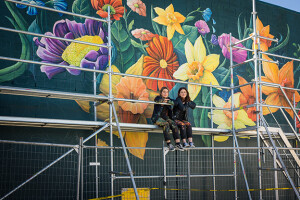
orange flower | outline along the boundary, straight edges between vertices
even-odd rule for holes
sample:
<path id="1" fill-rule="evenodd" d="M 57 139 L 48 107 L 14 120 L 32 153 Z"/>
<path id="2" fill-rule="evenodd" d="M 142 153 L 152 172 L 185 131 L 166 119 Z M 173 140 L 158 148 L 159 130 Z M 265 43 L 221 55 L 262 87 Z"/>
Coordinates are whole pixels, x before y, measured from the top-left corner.
<path id="1" fill-rule="evenodd" d="M 124 111 L 122 108 L 122 106 L 120 110 L 119 108 L 119 112 L 120 120 L 122 123 L 138 123 L 139 117 L 140 119 L 141 114 L 137 113 L 138 114 L 134 114 L 130 111 Z"/>
<path id="2" fill-rule="evenodd" d="M 99 16 L 103 18 L 107 18 L 108 16 L 108 7 L 110 7 L 111 19 L 112 20 L 121 20 L 119 19 L 123 16 L 125 8 L 122 5 L 122 0 L 91 0 L 91 3 L 94 9 L 98 11 L 96 12 Z"/>
<path id="3" fill-rule="evenodd" d="M 244 106 L 251 105 L 255 103 L 256 96 L 255 91 L 255 86 L 253 83 L 251 88 L 251 85 L 247 85 L 240 88 L 242 92 L 242 93 L 239 98 L 240 100 L 240 106 Z M 256 121 L 256 112 L 255 114 L 256 108 L 254 107 L 249 107 L 251 108 L 247 108 L 243 109 L 247 112 L 249 118 L 253 121 Z M 243 77 L 239 76 L 238 77 L 239 81 L 239 85 L 247 84 L 248 83 Z"/>
<path id="4" fill-rule="evenodd" d="M 262 23 L 258 17 L 257 16 L 256 23 L 256 27 L 257 31 L 259 34 L 261 36 L 273 39 L 275 37 L 269 33 L 270 31 L 270 27 L 269 25 L 264 27 Z M 261 51 L 267 51 L 268 49 L 271 45 L 272 41 L 264 39 L 260 39 L 260 47 Z M 256 48 L 257 50 L 258 48 L 257 42 L 253 42 L 252 49 Z M 254 34 L 250 34 L 251 37 Z M 255 48 L 254 46 L 255 44 Z"/>
<path id="5" fill-rule="evenodd" d="M 165 37 L 156 35 L 149 43 L 146 49 L 149 55 L 144 57 L 144 65 L 143 76 L 147 76 L 168 79 L 175 79 L 173 76 L 174 72 L 178 69 L 179 63 L 177 60 L 177 56 L 174 52 L 173 46 L 172 42 Z M 173 82 L 169 82 L 153 80 L 148 79 L 146 82 L 147 87 L 155 91 L 160 90 L 163 86 L 168 87 L 170 91 L 176 83 Z"/>
<path id="6" fill-rule="evenodd" d="M 119 98 L 129 99 L 142 100 L 149 101 L 149 95 L 146 90 L 146 86 L 143 82 L 141 78 L 127 77 L 123 77 L 120 81 L 116 86 L 117 93 L 116 97 Z M 133 113 L 133 114 L 137 114 L 137 113 L 141 114 L 144 112 L 148 105 L 148 103 L 137 103 L 133 102 L 119 101 L 118 103 L 121 108 L 125 111 L 129 111 Z"/>
<path id="7" fill-rule="evenodd" d="M 283 87 L 288 87 L 293 88 L 294 86 L 293 62 L 294 61 L 289 61 L 291 62 L 286 63 L 280 70 L 276 64 L 267 62 L 263 62 L 263 69 L 265 76 L 262 76 L 261 79 L 262 81 L 276 84 L 280 84 Z M 289 107 L 289 106 L 288 102 L 279 88 L 264 86 L 262 86 L 262 91 L 265 95 L 269 95 L 266 99 L 266 104 L 280 106 Z M 295 101 L 299 103 L 300 97 L 300 96 L 298 92 L 293 90 L 284 90 L 290 102 L 293 102 L 293 96 L 295 92 Z M 270 112 L 267 107 L 263 107 L 263 114 L 265 115 L 270 113 Z M 294 114 L 292 110 L 290 109 L 285 109 L 289 114 L 293 119 Z M 270 108 L 271 112 L 275 112 L 279 109 L 277 108 Z M 263 59 L 271 60 L 268 56 L 264 55 L 263 54 Z"/>

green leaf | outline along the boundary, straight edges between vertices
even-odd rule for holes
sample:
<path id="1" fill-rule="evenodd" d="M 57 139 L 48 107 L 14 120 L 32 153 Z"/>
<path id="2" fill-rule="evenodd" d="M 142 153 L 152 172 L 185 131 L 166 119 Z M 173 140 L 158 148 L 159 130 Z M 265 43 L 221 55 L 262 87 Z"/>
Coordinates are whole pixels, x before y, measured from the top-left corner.
<path id="1" fill-rule="evenodd" d="M 37 22 L 36 18 L 31 24 L 28 29 L 29 32 L 38 33 L 40 33 L 41 35 L 42 32 L 40 28 L 37 23 Z M 28 35 L 27 34 L 28 41 L 32 42 L 34 37 L 36 36 Z"/>
<path id="2" fill-rule="evenodd" d="M 226 63 L 226 58 L 224 58 L 223 62 L 218 66 L 220 67 L 224 67 L 224 66 Z"/>
<path id="3" fill-rule="evenodd" d="M 72 12 L 78 14 L 89 16 L 91 11 L 91 7 L 90 0 L 75 0 L 73 3 L 72 8 Z M 73 17 L 76 22 L 82 23 L 86 20 L 84 18 L 80 17 L 73 16 Z"/>
<path id="4" fill-rule="evenodd" d="M 292 43 L 292 45 L 296 48 L 297 48 L 297 44 L 296 43 Z"/>
<path id="5" fill-rule="evenodd" d="M 206 97 L 208 95 L 209 95 L 208 87 L 202 86 L 201 90 L 202 94 L 202 101 L 204 105 Z"/>
<path id="6" fill-rule="evenodd" d="M 18 77 L 24 73 L 28 64 L 26 63 L 21 62 L 17 62 L 17 63 L 8 67 L 6 67 L 0 70 L 0 83 L 3 82 L 12 80 Z M 21 59 L 29 60 L 30 58 L 30 47 L 29 42 L 24 34 L 19 34 L 19 35 L 21 39 L 22 46 L 22 50 L 20 58 Z M 19 30 L 21 29 L 15 21 L 10 18 L 7 17 L 10 22 L 12 23 L 15 28 L 15 29 Z M 17 15 L 12 15 L 15 16 Z"/>
<path id="7" fill-rule="evenodd" d="M 112 34 L 114 38 L 116 38 L 119 43 L 125 42 L 125 41 L 129 39 L 129 36 L 125 29 L 123 27 L 121 22 L 119 21 L 115 21 L 115 23 L 113 23 L 111 30 L 112 28 Z"/>
<path id="8" fill-rule="evenodd" d="M 154 31 L 156 34 L 161 35 L 161 32 L 159 27 L 157 23 L 152 20 L 155 18 L 152 4 L 151 6 L 151 20 Z"/>
<path id="9" fill-rule="evenodd" d="M 123 26 L 121 21 L 115 21 L 112 25 L 111 29 L 113 42 L 116 46 L 117 50 L 118 51 L 116 60 L 114 64 L 118 67 L 121 72 L 123 73 L 130 67 L 135 63 L 135 53 L 134 48 L 132 44 L 132 42 L 127 32 Z"/>
<path id="10" fill-rule="evenodd" d="M 242 13 L 240 13 L 238 17 L 237 26 L 238 26 L 238 30 L 239 40 L 242 40 L 242 32 L 241 28 L 240 19 Z"/>
<path id="11" fill-rule="evenodd" d="M 139 48 L 141 48 L 143 46 L 139 43 L 138 43 L 132 39 L 131 38 L 131 43 L 134 47 Z"/>
<path id="12" fill-rule="evenodd" d="M 183 32 L 184 30 L 185 35 L 183 35 L 179 33 L 176 31 L 174 34 L 173 38 L 171 40 L 173 44 L 174 48 L 178 49 L 179 50 L 184 53 L 185 52 L 184 47 L 186 40 L 189 39 L 189 40 L 193 45 L 198 36 L 198 32 L 196 27 L 187 25 L 183 25 L 185 26 L 182 26 Z"/>
<path id="13" fill-rule="evenodd" d="M 134 24 L 134 20 L 133 20 L 129 23 L 128 27 L 128 31 L 132 30 Z"/>
<path id="14" fill-rule="evenodd" d="M 202 111 L 200 121 L 200 127 L 202 128 L 206 128 L 210 127 L 208 125 L 208 119 L 209 121 L 208 114 L 208 109 L 202 109 Z M 210 147 L 211 145 L 211 136 L 203 135 L 201 137 L 206 146 Z"/>
<path id="15" fill-rule="evenodd" d="M 201 136 L 204 143 L 207 147 L 211 147 L 212 145 L 211 136 L 209 135 L 203 135 Z"/>
<path id="16" fill-rule="evenodd" d="M 20 30 L 22 30 L 27 31 L 28 29 L 28 25 L 26 21 L 18 10 L 19 10 L 15 5 L 14 3 L 9 2 L 5 1 L 5 3 L 10 12 L 15 20 L 17 25 L 18 25 Z"/>
<path id="17" fill-rule="evenodd" d="M 272 53 L 282 48 L 287 45 L 287 44 L 289 40 L 290 30 L 288 24 L 287 25 L 287 35 L 284 41 L 277 46 L 268 50 L 267 52 Z"/>
<path id="18" fill-rule="evenodd" d="M 185 19 L 184 23 L 186 23 L 195 19 L 195 16 L 189 16 Z"/>
<path id="19" fill-rule="evenodd" d="M 149 46 L 145 44 L 143 45 L 139 43 L 132 39 L 131 38 L 131 43 L 134 47 L 139 48 L 144 48 L 142 47 L 146 48 Z"/>
<path id="20" fill-rule="evenodd" d="M 200 119 L 201 111 L 203 109 L 199 109 L 197 108 L 193 110 L 193 114 L 194 122 L 196 127 L 200 127 L 200 122 L 199 117 Z M 198 95 L 194 101 L 195 104 L 196 102 L 196 105 L 201 105 L 201 99 Z"/>
<path id="21" fill-rule="evenodd" d="M 229 86 L 230 84 L 230 79 L 228 79 L 230 72 L 231 71 L 223 67 L 219 67 L 213 72 L 212 72 L 215 77 L 219 83 L 219 84 L 223 86 L 225 85 Z"/>
<path id="22" fill-rule="evenodd" d="M 244 20 L 244 35 L 246 31 L 248 27 L 247 28 L 247 23 L 245 17 Z"/>
<path id="23" fill-rule="evenodd" d="M 167 26 L 163 26 L 162 29 L 162 30 L 161 33 L 162 31 L 161 35 L 165 37 L 167 37 Z"/>
<path id="24" fill-rule="evenodd" d="M 243 39 L 247 37 L 248 35 L 248 38 L 250 34 L 252 29 L 250 28 L 246 28 L 243 36 Z M 250 42 L 253 40 L 249 40 L 246 42 L 250 41 Z"/>

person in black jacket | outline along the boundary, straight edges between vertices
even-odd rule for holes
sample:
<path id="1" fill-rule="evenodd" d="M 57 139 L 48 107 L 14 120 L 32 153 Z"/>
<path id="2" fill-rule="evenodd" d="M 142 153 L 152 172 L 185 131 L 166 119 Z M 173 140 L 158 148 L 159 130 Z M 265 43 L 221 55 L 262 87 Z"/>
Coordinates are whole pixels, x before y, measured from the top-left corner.
<path id="1" fill-rule="evenodd" d="M 183 87 L 178 90 L 178 96 L 174 102 L 173 114 L 173 118 L 180 130 L 180 133 L 184 148 L 189 147 L 195 147 L 193 142 L 192 133 L 192 127 L 189 121 L 188 120 L 188 114 L 189 108 L 193 109 L 197 106 L 196 105 L 193 101 L 191 101 L 188 90 L 184 87 Z M 188 139 L 188 144 L 186 140 L 186 139 Z"/>
<path id="2" fill-rule="evenodd" d="M 154 107 L 153 114 L 151 119 L 153 123 L 157 125 L 162 127 L 163 129 L 164 138 L 170 151 L 174 151 L 175 149 L 171 142 L 169 134 L 170 129 L 172 130 L 174 141 L 175 139 L 176 144 L 176 148 L 181 151 L 183 151 L 183 147 L 180 143 L 180 139 L 178 131 L 178 128 L 175 122 L 173 121 L 172 106 L 175 102 L 169 98 L 169 89 L 166 87 L 162 87 L 160 91 L 160 95 L 155 98 L 154 101 L 158 103 L 167 103 L 172 105 L 167 105 L 155 104 Z"/>

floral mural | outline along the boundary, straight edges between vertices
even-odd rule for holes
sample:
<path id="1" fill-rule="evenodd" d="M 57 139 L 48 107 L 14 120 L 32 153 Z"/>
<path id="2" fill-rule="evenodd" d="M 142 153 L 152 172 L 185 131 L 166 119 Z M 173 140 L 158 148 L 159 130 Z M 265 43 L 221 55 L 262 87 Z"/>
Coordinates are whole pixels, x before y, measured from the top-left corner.
<path id="1" fill-rule="evenodd" d="M 48 1 L 38 0 L 29 1 L 21 0 L 20 2 L 53 8 L 59 10 L 101 18 L 107 18 L 110 9 L 112 46 L 112 68 L 114 72 L 118 72 L 150 77 L 184 81 L 192 84 L 185 84 L 159 80 L 146 79 L 116 75 L 112 76 L 113 95 L 118 98 L 153 101 L 159 90 L 163 87 L 167 87 L 171 90 L 170 94 L 176 94 L 178 89 L 183 86 L 187 87 L 192 100 L 199 106 L 210 106 L 209 88 L 205 86 L 199 86 L 192 83 L 230 86 L 231 81 L 236 85 L 248 84 L 254 77 L 254 65 L 250 62 L 244 65 L 243 70 L 235 69 L 234 76 L 230 78 L 230 40 L 234 43 L 248 37 L 253 33 L 253 22 L 250 16 L 242 15 L 236 16 L 237 27 L 232 28 L 232 37 L 228 32 L 224 32 L 215 17 L 219 14 L 214 12 L 214 8 L 206 8 L 200 7 L 193 10 L 183 10 L 169 2 L 163 7 L 154 2 L 137 0 L 77 0 L 73 1 L 61 0 L 52 0 Z M 34 60 L 46 63 L 38 68 L 48 80 L 50 84 L 55 82 L 54 78 L 66 72 L 68 78 L 72 79 L 87 73 L 77 69 L 82 68 L 108 70 L 109 60 L 107 48 L 82 44 L 43 37 L 26 37 L 20 33 L 21 46 L 20 59 Z M 31 31 L 47 35 L 104 45 L 108 45 L 108 28 L 106 23 L 88 19 L 83 19 L 77 16 L 67 16 L 61 13 L 57 14 L 46 24 L 48 12 L 29 6 L 4 2 L 12 16 L 6 17 L 16 30 Z M 235 118 L 235 129 L 244 128 L 256 125 L 256 107 L 245 107 L 256 102 L 255 84 L 250 84 L 242 87 L 234 91 L 234 106 L 239 109 L 232 113 L 226 110 L 216 110 L 212 113 L 207 109 L 195 109 L 192 113 L 193 126 L 206 128 L 210 126 L 211 119 L 215 128 L 232 129 L 232 118 Z M 262 81 L 278 84 L 284 87 L 300 88 L 300 79 L 295 77 L 299 70 L 299 64 L 288 60 L 280 60 L 279 65 L 262 61 Z M 242 48 L 257 49 L 259 44 L 261 50 L 280 54 L 282 49 L 289 44 L 290 29 L 287 24 L 286 33 L 279 33 L 272 30 L 270 25 L 265 26 L 258 16 L 255 22 L 260 35 L 269 38 L 280 38 L 278 44 L 261 38 L 259 42 L 251 40 L 237 45 Z M 114 103 L 121 123 L 134 123 L 151 124 L 150 118 L 153 110 L 153 104 L 118 101 Z M 288 102 L 281 91 L 277 88 L 262 86 L 262 99 L 266 104 L 289 107 Z M 19 62 L 13 65 L 0 68 L 0 82 L 8 82 L 21 76 L 30 68 L 28 64 Z M 127 146 L 146 147 L 148 139 L 148 132 L 123 132 Z M 231 108 L 231 91 L 218 89 L 213 89 L 213 105 L 222 108 Z M 97 74 L 97 95 L 108 96 L 108 74 Z M 245 50 L 233 48 L 232 53 L 234 65 L 252 58 L 252 53 Z M 109 118 L 108 105 L 105 101 L 97 105 L 97 119 L 106 122 Z M 77 109 L 94 116 L 92 102 L 82 101 L 76 101 Z M 300 98 L 299 93 L 293 90 L 285 90 L 290 102 L 299 102 Z M 139 158 L 144 159 L 145 150 L 131 149 L 130 153 Z M 269 108 L 263 107 L 263 114 L 267 116 L 271 113 L 276 113 L 279 108 Z M 300 45 L 294 43 L 295 50 L 294 57 L 300 57 Z M 208 146 L 212 145 L 210 136 L 202 136 L 202 140 Z M 219 142 L 225 142 L 228 137 L 218 136 L 214 139 Z M 58 64 L 73 67 L 67 69 L 56 67 L 51 64 Z M 295 114 L 289 109 L 285 109 L 292 120 Z M 272 57 L 263 56 L 264 60 L 276 60 Z M 100 140 L 103 146 L 104 141 Z"/>

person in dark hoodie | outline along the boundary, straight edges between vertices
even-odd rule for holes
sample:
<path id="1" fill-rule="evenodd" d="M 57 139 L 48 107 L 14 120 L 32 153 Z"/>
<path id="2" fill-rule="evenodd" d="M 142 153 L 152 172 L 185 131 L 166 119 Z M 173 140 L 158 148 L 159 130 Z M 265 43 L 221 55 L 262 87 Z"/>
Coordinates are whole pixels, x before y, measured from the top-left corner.
<path id="1" fill-rule="evenodd" d="M 171 142 L 170 136 L 169 135 L 170 129 L 172 130 L 174 141 L 175 139 L 176 145 L 175 144 L 177 150 L 183 151 L 184 150 L 181 144 L 180 143 L 180 137 L 178 132 L 178 128 L 176 124 L 173 120 L 172 106 L 175 102 L 169 98 L 169 89 L 166 87 L 162 87 L 160 91 L 160 95 L 155 98 L 154 101 L 158 103 L 167 103 L 172 105 L 167 105 L 155 104 L 154 107 L 153 114 L 151 119 L 153 123 L 163 128 L 163 130 L 164 138 L 170 151 L 174 151 L 175 149 Z"/>
<path id="2" fill-rule="evenodd" d="M 191 101 L 188 90 L 184 87 L 183 87 L 178 90 L 178 96 L 174 102 L 173 114 L 173 118 L 180 130 L 180 133 L 184 148 L 191 147 L 195 147 L 192 136 L 192 127 L 188 119 L 188 116 L 189 108 L 193 109 L 197 106 L 196 105 L 193 101 Z M 187 140 L 188 138 L 188 144 L 187 142 L 186 138 Z"/>

